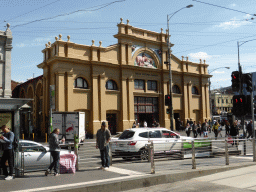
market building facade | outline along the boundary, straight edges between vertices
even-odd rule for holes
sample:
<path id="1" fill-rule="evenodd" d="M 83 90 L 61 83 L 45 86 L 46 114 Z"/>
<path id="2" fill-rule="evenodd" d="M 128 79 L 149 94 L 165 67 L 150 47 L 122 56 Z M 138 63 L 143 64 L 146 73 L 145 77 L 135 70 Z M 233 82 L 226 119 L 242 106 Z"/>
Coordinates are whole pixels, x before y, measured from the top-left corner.
<path id="1" fill-rule="evenodd" d="M 100 126 L 102 121 L 107 121 L 112 134 L 131 128 L 134 122 L 142 126 L 145 120 L 150 128 L 154 120 L 158 121 L 162 127 L 170 128 L 170 117 L 166 112 L 167 106 L 164 105 L 165 95 L 169 94 L 169 66 L 163 63 L 167 60 L 167 36 L 162 29 L 160 33 L 137 28 L 130 25 L 128 19 L 126 25 L 122 20 L 118 25 L 118 33 L 113 36 L 119 40 L 117 44 L 106 47 L 102 47 L 101 40 L 98 47 L 93 40 L 91 45 L 82 45 L 71 42 L 70 36 L 67 37 L 67 41 L 62 40 L 62 36 L 56 37 L 54 43 L 48 43 L 43 51 L 44 59 L 42 63 L 37 66 L 43 70 L 42 85 L 42 122 L 45 122 L 41 130 L 46 130 L 50 107 L 50 85 L 54 85 L 55 95 L 51 102 L 53 111 L 61 111 L 65 112 L 80 111 L 85 112 L 86 116 L 85 120 L 86 130 L 90 135 L 95 135 Z M 180 118 L 184 123 L 188 118 L 197 121 L 203 121 L 210 118 L 210 113 L 208 83 L 208 78 L 212 77 L 208 73 L 208 65 L 201 59 L 199 63 L 189 62 L 188 57 L 180 59 L 172 55 L 171 67 L 172 71 L 173 102 L 174 118 Z"/>

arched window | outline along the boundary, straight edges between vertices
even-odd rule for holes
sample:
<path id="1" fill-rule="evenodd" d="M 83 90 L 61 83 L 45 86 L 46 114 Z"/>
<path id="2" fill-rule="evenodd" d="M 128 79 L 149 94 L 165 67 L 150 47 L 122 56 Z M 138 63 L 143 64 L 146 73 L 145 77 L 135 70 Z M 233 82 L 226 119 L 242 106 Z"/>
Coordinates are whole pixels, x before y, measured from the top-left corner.
<path id="1" fill-rule="evenodd" d="M 74 86 L 75 88 L 88 89 L 88 84 L 86 80 L 83 78 L 80 77 L 76 78 L 76 79 L 74 83 Z"/>
<path id="2" fill-rule="evenodd" d="M 197 95 L 199 95 L 198 89 L 194 86 L 192 88 L 192 94 Z"/>
<path id="3" fill-rule="evenodd" d="M 109 90 L 117 90 L 117 86 L 116 82 L 112 80 L 108 80 L 106 83 L 106 89 Z"/>
<path id="4" fill-rule="evenodd" d="M 172 88 L 172 92 L 177 94 L 181 94 L 180 89 L 177 85 L 174 85 Z"/>

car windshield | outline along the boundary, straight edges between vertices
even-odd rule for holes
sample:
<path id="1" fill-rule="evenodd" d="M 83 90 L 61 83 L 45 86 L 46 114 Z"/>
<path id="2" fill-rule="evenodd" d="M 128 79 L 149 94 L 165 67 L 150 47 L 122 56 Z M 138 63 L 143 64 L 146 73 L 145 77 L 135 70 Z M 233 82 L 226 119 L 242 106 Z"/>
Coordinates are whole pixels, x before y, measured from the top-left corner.
<path id="1" fill-rule="evenodd" d="M 120 139 L 127 139 L 132 138 L 135 132 L 133 131 L 127 130 L 123 132 L 119 138 Z"/>

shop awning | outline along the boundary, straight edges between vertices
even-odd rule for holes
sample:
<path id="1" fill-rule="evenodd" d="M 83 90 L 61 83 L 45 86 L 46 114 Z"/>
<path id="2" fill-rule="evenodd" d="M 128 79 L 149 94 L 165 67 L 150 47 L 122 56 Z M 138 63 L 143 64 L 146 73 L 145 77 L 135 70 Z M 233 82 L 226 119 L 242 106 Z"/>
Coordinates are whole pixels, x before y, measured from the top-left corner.
<path id="1" fill-rule="evenodd" d="M 34 100 L 32 99 L 27 99 L 29 98 L 24 99 L 18 98 L 0 98 L 0 111 L 13 111 L 17 110 L 22 107 L 22 106 L 30 101 Z"/>

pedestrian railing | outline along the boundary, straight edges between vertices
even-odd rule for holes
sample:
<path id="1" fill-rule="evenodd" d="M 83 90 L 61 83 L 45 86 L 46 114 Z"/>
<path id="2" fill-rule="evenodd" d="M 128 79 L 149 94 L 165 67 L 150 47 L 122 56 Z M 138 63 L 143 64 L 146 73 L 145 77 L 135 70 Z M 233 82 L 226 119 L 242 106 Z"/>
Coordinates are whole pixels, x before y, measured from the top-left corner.
<path id="1" fill-rule="evenodd" d="M 30 172 L 42 171 L 47 170 L 47 169 L 52 161 L 52 158 L 49 150 L 48 152 L 45 147 L 41 146 L 19 146 L 19 150 L 15 152 L 15 157 L 14 155 L 15 160 L 15 164 L 16 176 L 24 176 L 25 173 Z M 75 147 L 74 143 L 70 143 L 66 144 L 60 144 L 61 148 L 66 148 L 68 153 L 71 153 L 73 147 L 77 157 L 76 168 L 78 171 L 79 167 L 79 159 L 78 150 L 75 149 Z"/>
<path id="2" fill-rule="evenodd" d="M 151 172 L 153 175 L 156 171 L 158 163 L 160 167 L 162 164 L 158 162 L 165 160 L 174 160 L 174 162 L 187 169 L 190 163 L 191 169 L 196 169 L 198 167 L 215 166 L 228 165 L 236 163 L 252 162 L 256 162 L 255 153 L 255 139 L 245 139 L 237 137 L 227 137 L 225 138 L 195 138 L 190 140 L 172 139 L 164 141 L 159 139 L 143 140 L 137 141 L 137 143 L 133 140 L 117 141 L 110 142 L 110 155 L 111 163 L 115 165 L 115 158 L 120 158 L 120 157 L 124 160 L 131 160 L 137 162 L 150 162 L 151 166 Z M 132 145 L 144 142 L 145 146 L 138 152 L 132 152 Z M 131 145 L 130 148 L 126 145 Z M 122 151 L 122 148 L 126 150 Z"/>

